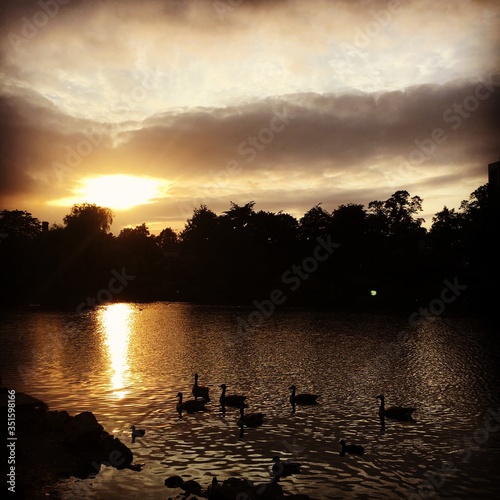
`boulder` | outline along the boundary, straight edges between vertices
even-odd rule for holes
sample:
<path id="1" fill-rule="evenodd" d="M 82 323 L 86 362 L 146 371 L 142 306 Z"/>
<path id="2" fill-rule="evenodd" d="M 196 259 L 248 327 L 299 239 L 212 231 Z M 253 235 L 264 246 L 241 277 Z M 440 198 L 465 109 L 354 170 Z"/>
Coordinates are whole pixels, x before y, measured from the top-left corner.
<path id="1" fill-rule="evenodd" d="M 65 425 L 63 430 L 66 444 L 74 448 L 83 448 L 87 449 L 95 447 L 98 443 L 102 435 L 104 429 L 97 421 L 93 413 L 86 411 L 75 416 Z"/>
<path id="2" fill-rule="evenodd" d="M 177 475 L 175 475 L 165 479 L 164 483 L 166 487 L 171 488 L 179 488 L 184 482 L 183 478 Z"/>

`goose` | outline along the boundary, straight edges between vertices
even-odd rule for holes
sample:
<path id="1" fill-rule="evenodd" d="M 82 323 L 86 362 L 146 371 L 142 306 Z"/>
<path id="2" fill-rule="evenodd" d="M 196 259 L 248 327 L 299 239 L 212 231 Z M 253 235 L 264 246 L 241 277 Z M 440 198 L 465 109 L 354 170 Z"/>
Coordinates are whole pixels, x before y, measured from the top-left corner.
<path id="1" fill-rule="evenodd" d="M 288 388 L 292 391 L 290 397 L 290 402 L 293 406 L 296 404 L 308 405 L 313 404 L 317 404 L 317 400 L 320 396 L 318 395 L 305 393 L 303 394 L 296 394 L 296 387 L 297 386 L 293 385 Z"/>
<path id="2" fill-rule="evenodd" d="M 142 437 L 144 436 L 146 431 L 143 429 L 137 429 L 135 425 L 132 425 L 130 429 L 131 429 L 132 433 L 132 441 L 134 444 L 136 436 L 137 437 Z"/>
<path id="3" fill-rule="evenodd" d="M 379 415 L 382 419 L 386 417 L 399 420 L 413 420 L 412 415 L 413 412 L 416 411 L 416 408 L 410 407 L 392 406 L 385 409 L 385 398 L 383 394 L 380 394 L 375 398 L 380 399 Z"/>
<path id="4" fill-rule="evenodd" d="M 220 398 L 220 402 L 221 406 L 226 407 L 224 406 L 236 407 L 247 406 L 245 402 L 248 396 L 240 395 L 226 395 L 226 386 L 227 385 L 223 384 L 219 386 L 222 390 Z"/>
<path id="5" fill-rule="evenodd" d="M 240 406 L 240 416 L 236 424 L 241 428 L 245 427 L 256 427 L 262 424 L 265 416 L 265 414 L 261 413 L 256 413 L 244 414 L 244 408 Z"/>
<path id="6" fill-rule="evenodd" d="M 341 444 L 342 448 L 341 453 L 340 451 L 340 456 L 344 456 L 347 453 L 355 455 L 363 455 L 364 453 L 364 447 L 360 445 L 356 445 L 352 444 L 347 445 L 344 440 L 340 440 L 339 443 Z"/>
<path id="7" fill-rule="evenodd" d="M 201 411 L 205 410 L 206 400 L 191 400 L 183 401 L 183 395 L 181 391 L 176 395 L 179 400 L 176 405 L 176 409 L 182 419 L 182 411 L 186 411 L 188 413 L 192 413 L 196 411 Z"/>
<path id="8" fill-rule="evenodd" d="M 199 398 L 206 399 L 204 400 L 209 401 L 209 389 L 208 387 L 200 386 L 198 384 L 198 375 L 196 372 L 194 375 L 194 383 L 192 389 L 192 393 L 196 401 Z"/>
<path id="9" fill-rule="evenodd" d="M 271 470 L 273 476 L 275 480 L 279 480 L 279 478 L 301 473 L 300 469 L 301 465 L 300 463 L 288 462 L 282 462 L 279 456 L 276 456 L 272 458 L 273 463 L 274 462 Z"/>
<path id="10" fill-rule="evenodd" d="M 220 489 L 220 486 L 216 476 L 214 476 L 212 480 L 212 482 L 208 487 L 206 491 L 207 497 L 209 499 L 214 499 L 218 497 L 218 491 L 216 491 Z"/>

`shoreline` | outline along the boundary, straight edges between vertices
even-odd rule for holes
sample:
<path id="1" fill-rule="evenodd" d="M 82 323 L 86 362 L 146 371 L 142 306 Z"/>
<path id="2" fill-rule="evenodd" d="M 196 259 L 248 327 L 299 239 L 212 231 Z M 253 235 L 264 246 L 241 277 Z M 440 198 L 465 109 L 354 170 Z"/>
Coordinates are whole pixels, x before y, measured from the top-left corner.
<path id="1" fill-rule="evenodd" d="M 25 393 L 0 385 L 0 406 L 8 417 L 8 439 L 10 454 L 2 465 L 5 470 L 7 495 L 3 498 L 20 498 L 30 500 L 39 500 L 49 498 L 59 500 L 63 498 L 58 486 L 62 481 L 72 478 L 85 480 L 94 478 L 99 474 L 102 465 L 111 466 L 119 470 L 128 469 L 140 472 L 142 465 L 133 464 L 133 452 L 117 438 L 105 431 L 92 412 L 86 411 L 73 416 L 63 410 L 50 410 L 46 403 Z M 246 479 L 229 477 L 219 481 L 215 477 L 212 483 L 204 486 L 192 479 L 185 481 L 180 475 L 166 477 L 164 498 L 185 499 L 205 498 L 215 500 L 231 500 L 238 498 L 249 500 L 272 500 L 276 499 L 313 500 L 306 494 L 286 494 L 278 480 L 272 480 L 266 483 L 256 484 Z"/>
<path id="2" fill-rule="evenodd" d="M 8 458 L 1 466 L 6 469 L 7 485 L 6 483 L 7 496 L 30 499 L 47 498 L 57 498 L 56 485 L 62 480 L 72 477 L 86 479 L 98 473 L 103 464 L 110 465 L 119 469 L 134 468 L 132 451 L 117 438 L 108 433 L 97 420 L 92 412 L 83 412 L 71 417 L 67 411 L 51 411 L 46 403 L 27 394 L 2 386 L 0 390 L 0 405 L 5 415 L 9 414 L 7 440 L 9 452 Z"/>

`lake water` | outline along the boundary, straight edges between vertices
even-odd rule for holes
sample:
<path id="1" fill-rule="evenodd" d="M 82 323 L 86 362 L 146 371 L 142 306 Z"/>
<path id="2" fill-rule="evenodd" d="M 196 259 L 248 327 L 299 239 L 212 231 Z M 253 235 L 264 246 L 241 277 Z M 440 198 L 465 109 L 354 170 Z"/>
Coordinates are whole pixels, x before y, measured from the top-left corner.
<path id="1" fill-rule="evenodd" d="M 175 493 L 164 486 L 165 478 L 177 474 L 207 486 L 215 474 L 220 481 L 232 476 L 266 483 L 274 454 L 303 464 L 302 473 L 281 480 L 285 493 L 305 493 L 317 499 L 364 498 L 497 498 L 500 494 L 500 345 L 497 326 L 482 319 L 434 317 L 410 326 L 407 316 L 326 312 L 301 309 L 275 311 L 267 320 L 252 328 L 241 327 L 256 316 L 251 308 L 200 306 L 178 303 L 106 304 L 84 314 L 38 311 L 1 313 L 0 362 L 4 384 L 44 400 L 52 410 L 66 410 L 73 414 L 91 410 L 105 429 L 124 441 L 134 452 L 135 462 L 145 464 L 140 472 L 104 467 L 94 479 L 66 481 L 60 486 L 65 498 L 128 499 L 165 498 Z M 263 412 L 267 416 L 262 427 L 247 429 L 241 439 L 237 424 L 238 410 L 228 408 L 223 415 L 218 402 L 221 383 L 227 384 L 227 393 L 247 394 L 250 412 Z M 199 384 L 210 386 L 212 399 L 205 412 L 178 416 L 175 407 L 179 390 L 189 399 L 195 371 L 199 374 Z M 401 404 L 417 407 L 414 422 L 387 421 L 381 427 L 376 394 L 385 393 L 386 405 Z M 320 393 L 319 405 L 311 407 L 298 406 L 293 414 L 288 400 L 290 384 L 295 384 L 298 392 Z M 339 438 L 365 446 L 364 456 L 339 456 Z M 131 443 L 130 425 L 146 428 L 146 436 Z"/>

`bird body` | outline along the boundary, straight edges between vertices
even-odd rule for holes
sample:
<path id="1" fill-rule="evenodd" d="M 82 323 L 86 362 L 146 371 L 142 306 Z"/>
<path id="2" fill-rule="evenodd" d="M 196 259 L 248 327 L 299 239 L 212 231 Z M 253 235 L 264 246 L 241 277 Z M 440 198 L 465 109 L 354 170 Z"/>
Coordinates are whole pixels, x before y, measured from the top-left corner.
<path id="1" fill-rule="evenodd" d="M 188 413 L 192 413 L 196 411 L 201 411 L 205 410 L 206 400 L 191 400 L 183 401 L 183 395 L 181 391 L 177 395 L 178 401 L 176 407 L 176 409 L 181 417 L 183 411 L 186 411 Z"/>
<path id="2" fill-rule="evenodd" d="M 320 396 L 319 395 L 306 393 L 300 394 L 296 394 L 296 386 L 292 385 L 290 388 L 291 392 L 290 398 L 290 402 L 292 405 L 299 404 L 307 405 L 308 404 L 317 404 L 317 400 Z"/>
<path id="3" fill-rule="evenodd" d="M 219 386 L 222 390 L 220 398 L 220 402 L 221 406 L 226 407 L 224 406 L 237 407 L 246 406 L 245 400 L 247 399 L 247 396 L 241 395 L 226 395 L 226 386 L 227 385 L 223 384 Z"/>
<path id="4" fill-rule="evenodd" d="M 256 413 L 244 414 L 244 408 L 240 406 L 240 416 L 237 422 L 239 427 L 256 427 L 262 424 L 265 416 L 265 414 L 261 413 Z"/>
<path id="5" fill-rule="evenodd" d="M 282 477 L 289 476 L 293 474 L 299 474 L 301 465 L 300 463 L 288 462 L 282 462 L 279 456 L 275 456 L 272 460 L 274 462 L 271 470 L 273 477 L 277 480 Z"/>
<path id="6" fill-rule="evenodd" d="M 400 420 L 413 420 L 412 415 L 413 412 L 416 411 L 416 408 L 412 407 L 392 406 L 385 409 L 385 398 L 383 394 L 379 394 L 376 398 L 380 399 L 379 415 L 382 419 L 383 417 Z"/>
<path id="7" fill-rule="evenodd" d="M 349 444 L 346 444 L 344 440 L 340 440 L 339 443 L 341 444 L 342 448 L 340 455 L 343 456 L 347 453 L 349 454 L 358 455 L 363 455 L 364 453 L 364 447 L 360 445 Z"/>
<path id="8" fill-rule="evenodd" d="M 192 389 L 192 393 L 196 401 L 199 398 L 206 399 L 204 400 L 209 401 L 209 388 L 207 387 L 198 385 L 198 375 L 196 372 L 194 375 L 194 383 Z"/>
<path id="9" fill-rule="evenodd" d="M 137 429 L 135 425 L 133 425 L 131 426 L 132 436 L 132 442 L 135 442 L 135 438 L 138 437 L 143 437 L 145 434 L 145 430 L 141 429 Z"/>

